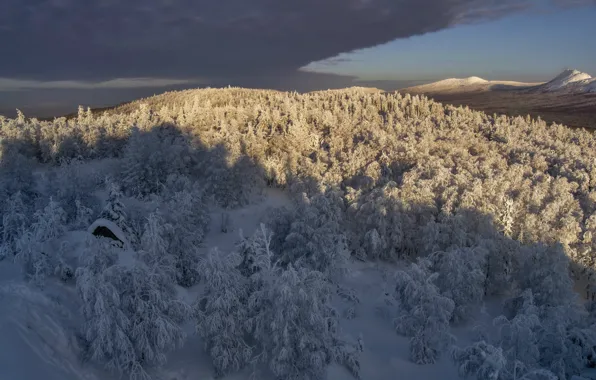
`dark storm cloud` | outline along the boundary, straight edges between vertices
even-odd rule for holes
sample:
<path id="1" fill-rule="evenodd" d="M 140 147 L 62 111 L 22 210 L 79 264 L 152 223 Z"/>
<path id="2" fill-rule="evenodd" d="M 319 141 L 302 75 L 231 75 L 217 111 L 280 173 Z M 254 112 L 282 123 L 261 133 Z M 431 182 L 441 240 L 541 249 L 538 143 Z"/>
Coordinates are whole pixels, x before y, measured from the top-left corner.
<path id="1" fill-rule="evenodd" d="M 37 80 L 87 80 L 98 81 L 120 78 L 157 77 L 162 78 L 224 77 L 229 76 L 244 77 L 291 72 L 311 62 L 331 57 L 340 53 L 384 43 L 391 40 L 439 30 L 456 24 L 474 22 L 495 18 L 530 7 L 541 0 L 208 0 L 0 0 L 0 77 Z"/>

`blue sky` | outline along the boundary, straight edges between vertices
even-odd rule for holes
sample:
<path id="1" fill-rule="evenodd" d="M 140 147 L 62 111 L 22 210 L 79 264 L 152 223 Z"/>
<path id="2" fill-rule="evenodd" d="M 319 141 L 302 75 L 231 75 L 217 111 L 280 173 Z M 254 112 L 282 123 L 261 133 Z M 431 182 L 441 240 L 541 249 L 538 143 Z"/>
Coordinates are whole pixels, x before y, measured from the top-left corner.
<path id="1" fill-rule="evenodd" d="M 322 61 L 308 65 L 306 69 L 319 72 L 353 75 L 366 80 L 413 80 L 428 81 L 452 77 L 478 76 L 488 79 L 539 81 L 548 80 L 566 68 L 574 68 L 596 76 L 596 6 L 546 12 L 536 12 L 517 14 L 496 21 L 480 24 L 460 26 L 429 34 L 402 39 L 383 45 L 342 55 L 328 61 Z"/>

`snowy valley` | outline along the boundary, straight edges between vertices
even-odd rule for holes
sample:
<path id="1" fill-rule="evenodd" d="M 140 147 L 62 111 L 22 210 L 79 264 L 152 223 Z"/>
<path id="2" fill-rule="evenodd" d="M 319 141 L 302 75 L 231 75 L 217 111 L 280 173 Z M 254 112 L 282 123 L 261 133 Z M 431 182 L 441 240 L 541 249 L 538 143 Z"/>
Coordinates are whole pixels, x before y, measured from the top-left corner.
<path id="1" fill-rule="evenodd" d="M 0 117 L 0 331 L 0 380 L 108 380 L 117 379 L 194 380 L 213 379 L 380 380 L 405 379 L 552 380 L 596 378 L 596 254 L 596 137 L 589 132 L 529 118 L 496 116 L 437 103 L 425 97 L 356 89 L 305 94 L 228 88 L 169 92 L 99 113 L 80 108 L 77 117 L 41 121 L 20 115 L 14 119 Z M 464 82 L 485 85 L 478 77 Z"/>

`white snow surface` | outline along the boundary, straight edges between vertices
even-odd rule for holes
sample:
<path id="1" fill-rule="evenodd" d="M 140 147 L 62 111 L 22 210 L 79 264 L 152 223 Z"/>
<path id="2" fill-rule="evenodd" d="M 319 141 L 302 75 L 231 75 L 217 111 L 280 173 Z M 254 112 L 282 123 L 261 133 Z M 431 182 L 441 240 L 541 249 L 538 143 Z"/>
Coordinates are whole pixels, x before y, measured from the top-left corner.
<path id="1" fill-rule="evenodd" d="M 542 92 L 580 93 L 596 92 L 596 79 L 590 75 L 579 71 L 570 69 L 564 71 L 552 80 L 538 88 Z"/>
<path id="2" fill-rule="evenodd" d="M 78 299 L 73 286 L 52 282 L 39 291 L 24 282 L 19 268 L 8 260 L 0 261 L 0 369 L 0 380 L 115 380 L 119 376 L 109 374 L 91 365 L 81 363 L 74 333 L 80 321 Z M 336 296 L 334 304 L 342 315 L 347 308 L 354 307 L 355 318 L 342 317 L 341 326 L 348 340 L 356 341 L 361 334 L 364 342 L 364 351 L 361 355 L 361 378 L 368 380 L 390 380 L 399 379 L 451 380 L 460 379 L 446 352 L 435 365 L 416 365 L 409 360 L 409 339 L 398 335 L 393 328 L 392 316 L 396 306 L 384 306 L 385 293 L 393 291 L 391 277 L 400 266 L 385 264 L 351 262 L 350 272 L 341 285 L 354 291 L 360 302 L 354 305 Z M 221 232 L 219 223 L 222 210 L 212 209 L 212 225 L 204 243 L 204 250 L 217 246 L 223 254 L 234 250 L 240 228 L 246 237 L 253 234 L 271 207 L 290 206 L 290 200 L 279 190 L 268 190 L 263 199 L 246 207 L 229 211 L 231 227 L 227 233 Z M 150 373 L 155 380 L 213 380 L 213 370 L 209 356 L 204 352 L 203 343 L 194 332 L 194 325 L 190 322 L 185 328 L 189 335 L 184 347 L 169 354 L 167 365 Z M 487 305 L 488 313 L 478 313 L 476 320 L 465 325 L 451 328 L 461 347 L 469 344 L 473 335 L 472 330 L 477 323 L 487 324 L 500 313 L 499 301 L 495 300 L 493 304 Z M 353 378 L 344 368 L 333 364 L 328 370 L 328 380 L 348 380 Z M 64 238 L 72 242 L 72 251 L 80 251 L 87 232 L 69 232 Z M 193 302 L 201 292 L 202 284 L 190 289 L 179 288 L 180 298 L 189 303 Z M 226 376 L 223 380 L 249 380 L 249 369 Z M 114 228 L 109 221 L 98 221 L 93 224 Z M 120 264 L 133 265 L 136 258 L 132 256 Z M 261 376 L 261 380 L 272 380 Z"/>
<path id="3" fill-rule="evenodd" d="M 76 316 L 77 306 L 71 301 L 76 299 L 76 294 L 57 284 L 39 290 L 23 282 L 19 267 L 5 259 L 0 264 L 0 337 L 0 380 L 97 380 L 102 379 L 80 363 L 74 332 L 78 321 Z"/>

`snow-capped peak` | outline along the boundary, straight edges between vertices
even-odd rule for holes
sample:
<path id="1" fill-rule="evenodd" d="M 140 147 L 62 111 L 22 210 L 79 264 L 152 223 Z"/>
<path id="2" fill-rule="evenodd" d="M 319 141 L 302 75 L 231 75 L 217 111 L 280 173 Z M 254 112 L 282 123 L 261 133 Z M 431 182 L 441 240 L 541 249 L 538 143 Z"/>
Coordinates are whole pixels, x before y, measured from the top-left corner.
<path id="1" fill-rule="evenodd" d="M 543 85 L 542 90 L 548 92 L 564 90 L 574 92 L 586 92 L 588 86 L 591 86 L 594 80 L 589 74 L 576 70 L 569 69 L 564 71 L 549 82 Z"/>
<path id="2" fill-rule="evenodd" d="M 489 82 L 479 77 L 473 76 L 470 77 L 466 78 L 451 78 L 447 79 L 437 82 L 433 83 L 436 85 L 459 85 L 461 86 L 475 84 L 484 83 Z"/>

